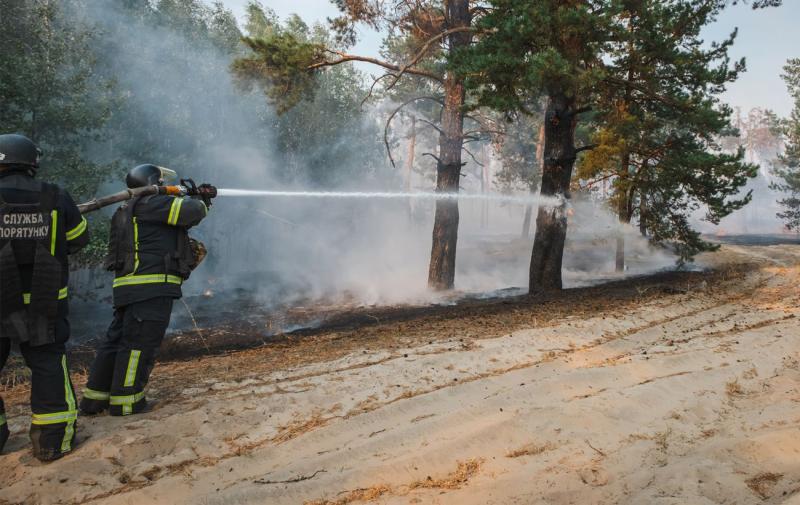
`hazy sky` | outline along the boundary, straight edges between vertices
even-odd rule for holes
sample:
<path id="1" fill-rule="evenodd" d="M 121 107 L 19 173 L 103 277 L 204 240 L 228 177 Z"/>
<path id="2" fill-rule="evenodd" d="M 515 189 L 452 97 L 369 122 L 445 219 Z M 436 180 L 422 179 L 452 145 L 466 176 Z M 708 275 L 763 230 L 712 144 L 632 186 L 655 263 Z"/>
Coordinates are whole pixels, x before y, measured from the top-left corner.
<path id="1" fill-rule="evenodd" d="M 746 57 L 748 70 L 739 80 L 730 87 L 725 97 L 729 103 L 747 110 L 753 107 L 773 108 L 779 115 L 787 115 L 791 107 L 791 100 L 780 77 L 781 69 L 788 58 L 800 58 L 800 0 L 784 0 L 785 5 L 779 8 L 754 11 L 742 5 L 728 9 L 716 24 L 708 28 L 706 36 L 708 40 L 722 40 L 736 27 L 740 28 L 737 40 L 731 52 L 732 58 Z M 263 4 L 273 9 L 281 18 L 296 12 L 307 22 L 322 21 L 337 14 L 335 8 L 328 0 L 262 0 Z M 354 51 L 376 55 L 380 44 L 380 34 L 363 30 L 362 39 Z M 241 16 L 248 0 L 223 0 L 237 15 Z M 369 72 L 370 66 L 361 67 Z"/>

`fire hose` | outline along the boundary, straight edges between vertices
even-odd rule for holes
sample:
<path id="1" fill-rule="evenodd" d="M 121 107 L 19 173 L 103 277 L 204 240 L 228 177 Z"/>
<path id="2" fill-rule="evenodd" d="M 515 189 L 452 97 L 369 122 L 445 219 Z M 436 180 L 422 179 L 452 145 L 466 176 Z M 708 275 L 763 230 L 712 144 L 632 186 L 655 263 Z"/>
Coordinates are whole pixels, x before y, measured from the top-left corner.
<path id="1" fill-rule="evenodd" d="M 128 189 L 106 196 L 94 199 L 78 205 L 78 208 L 82 214 L 88 213 L 113 204 L 129 200 L 136 197 L 159 194 L 180 197 L 187 196 L 201 198 L 208 208 L 211 206 L 211 200 L 217 196 L 217 188 L 209 184 L 205 183 L 198 186 L 192 179 L 182 179 L 179 185 L 165 186 L 152 185 Z"/>

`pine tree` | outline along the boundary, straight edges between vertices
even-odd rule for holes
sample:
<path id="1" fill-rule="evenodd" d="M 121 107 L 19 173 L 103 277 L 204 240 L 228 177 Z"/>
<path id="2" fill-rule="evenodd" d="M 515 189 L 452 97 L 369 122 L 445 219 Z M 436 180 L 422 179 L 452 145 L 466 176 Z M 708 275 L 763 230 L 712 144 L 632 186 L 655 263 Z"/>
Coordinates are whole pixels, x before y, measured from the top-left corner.
<path id="1" fill-rule="evenodd" d="M 612 201 L 623 227 L 637 214 L 642 232 L 648 230 L 657 242 L 669 241 L 675 244 L 682 260 L 687 260 L 700 251 L 714 249 L 689 227 L 689 215 L 706 208 L 706 219 L 714 223 L 749 202 L 750 195 L 736 196 L 750 177 L 755 177 L 757 167 L 743 162 L 744 150 L 740 149 L 733 155 L 722 151 L 718 139 L 730 130 L 731 107 L 719 103 L 718 96 L 744 69 L 744 60 L 730 64 L 727 54 L 735 38 L 735 32 L 727 40 L 704 47 L 701 32 L 725 6 L 723 2 L 663 2 L 645 0 L 624 3 L 621 13 L 623 27 L 604 60 L 605 85 L 600 87 L 594 102 L 596 130 L 593 142 L 597 146 L 584 157 L 579 167 L 579 176 L 588 179 L 612 180 L 614 191 Z M 617 271 L 625 269 L 624 236 L 620 230 L 617 241 Z"/>
<path id="2" fill-rule="evenodd" d="M 479 23 L 479 39 L 475 46 L 460 52 L 452 60 L 453 66 L 464 75 L 467 86 L 477 94 L 475 106 L 484 106 L 511 114 L 529 112 L 527 105 L 545 95 L 543 168 L 540 193 L 561 200 L 560 204 L 539 206 L 530 270 L 530 292 L 562 288 L 561 269 L 567 226 L 565 202 L 569 191 L 576 156 L 590 146 L 576 147 L 575 138 L 579 117 L 591 110 L 594 89 L 602 81 L 601 57 L 614 31 L 615 15 L 618 10 L 615 2 L 596 0 L 548 0 L 533 2 L 525 0 L 491 0 L 491 7 Z"/>
<path id="3" fill-rule="evenodd" d="M 626 217 L 633 213 L 630 182 L 634 177 L 648 203 L 645 219 L 655 241 L 677 240 L 682 258 L 709 247 L 689 225 L 689 215 L 705 203 L 709 220 L 714 221 L 746 203 L 747 198 L 729 201 L 755 169 L 741 163 L 741 153 L 730 155 L 719 152 L 713 136 L 725 130 L 731 110 L 718 104 L 717 96 L 742 67 L 730 68 L 726 53 L 730 40 L 704 51 L 696 32 L 732 1 L 724 0 L 678 0 L 671 2 L 592 0 L 491 0 L 491 7 L 478 25 L 478 44 L 458 53 L 451 64 L 465 76 L 467 86 L 477 94 L 476 105 L 509 112 L 526 111 L 526 103 L 544 94 L 547 98 L 541 194 L 567 200 L 575 161 L 580 152 L 594 150 L 595 166 L 612 166 L 618 181 L 618 206 Z M 564 205 L 540 206 L 530 268 L 530 291 L 560 289 L 562 262 L 567 223 Z M 577 125 L 593 111 L 614 126 L 598 132 L 598 144 L 575 146 Z M 633 148 L 652 152 L 641 160 L 637 174 L 631 174 Z M 753 2 L 753 8 L 780 4 L 780 1 Z M 653 134 L 640 139 L 642 129 Z M 637 12 L 636 25 L 632 24 L 632 12 Z M 702 65 L 717 62 L 711 69 Z M 672 32 L 657 32 L 671 27 Z"/>
<path id="4" fill-rule="evenodd" d="M 91 25 L 76 21 L 82 5 L 72 1 L 40 0 L 0 0 L 0 126 L 1 133 L 22 133 L 40 145 L 45 154 L 39 171 L 41 178 L 62 184 L 78 202 L 94 194 L 116 164 L 97 161 L 87 154 L 92 143 L 104 137 L 104 128 L 113 108 L 119 101 L 112 81 L 95 75 L 97 60 L 93 49 L 99 35 Z M 95 262 L 105 254 L 104 233 L 96 233 L 106 225 L 101 218 L 90 216 L 93 232 L 91 245 L 81 253 L 81 262 Z"/>
<path id="5" fill-rule="evenodd" d="M 772 187 L 789 194 L 778 202 L 785 208 L 783 212 L 777 214 L 778 217 L 784 220 L 788 229 L 800 231 L 800 59 L 790 59 L 784 67 L 784 72 L 782 76 L 794 101 L 794 106 L 789 118 L 785 120 L 781 126 L 781 132 L 784 136 L 785 146 L 785 151 L 779 158 L 777 171 L 780 181 Z"/>

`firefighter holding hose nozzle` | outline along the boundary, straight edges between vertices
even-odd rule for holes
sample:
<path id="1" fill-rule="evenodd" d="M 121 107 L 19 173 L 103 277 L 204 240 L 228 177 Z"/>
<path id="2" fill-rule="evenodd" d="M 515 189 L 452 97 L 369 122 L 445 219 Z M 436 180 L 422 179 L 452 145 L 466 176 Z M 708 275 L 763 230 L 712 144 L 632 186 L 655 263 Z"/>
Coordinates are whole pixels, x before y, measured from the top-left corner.
<path id="1" fill-rule="evenodd" d="M 13 344 L 18 347 L 31 374 L 30 402 L 32 413 L 30 432 L 34 456 L 41 461 L 55 460 L 70 452 L 74 440 L 77 416 L 76 402 L 69 374 L 65 345 L 70 336 L 68 317 L 68 256 L 89 244 L 89 234 L 86 221 L 68 193 L 59 186 L 35 180 L 41 152 L 34 142 L 22 135 L 4 134 L 0 138 L 0 371 L 5 364 Z M 0 452 L 9 436 L 3 402 L 0 398 Z"/>
<path id="2" fill-rule="evenodd" d="M 192 180 L 181 181 L 181 186 L 167 186 L 178 179 L 174 171 L 146 163 L 136 167 L 127 174 L 126 181 L 131 198 L 117 209 L 112 219 L 106 268 L 116 274 L 113 284 L 114 316 L 104 341 L 99 344 L 80 406 L 82 414 L 93 415 L 108 409 L 112 417 L 140 413 L 147 407 L 144 390 L 169 323 L 174 300 L 182 296 L 181 286 L 205 255 L 204 246 L 189 237 L 188 230 L 203 221 L 217 189 L 209 185 L 196 186 Z M 91 201 L 84 210 L 92 210 L 99 205 Z"/>

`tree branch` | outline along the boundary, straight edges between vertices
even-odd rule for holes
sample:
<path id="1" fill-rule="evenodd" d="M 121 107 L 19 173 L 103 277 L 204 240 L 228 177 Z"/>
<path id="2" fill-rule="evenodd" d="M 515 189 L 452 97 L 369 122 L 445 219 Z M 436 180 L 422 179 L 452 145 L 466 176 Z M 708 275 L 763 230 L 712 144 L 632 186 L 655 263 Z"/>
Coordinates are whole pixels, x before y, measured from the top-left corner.
<path id="1" fill-rule="evenodd" d="M 483 167 L 484 167 L 484 164 L 478 161 L 472 152 L 470 152 L 467 148 L 462 145 L 462 150 L 464 150 L 472 159 L 478 166 Z"/>
<path id="2" fill-rule="evenodd" d="M 336 51 L 328 49 L 328 52 L 338 55 L 339 59 L 329 61 L 327 60 L 307 66 L 307 70 L 314 70 L 325 67 L 334 66 L 351 61 L 358 61 L 370 63 L 390 70 L 398 72 L 402 70 L 400 66 L 381 60 L 374 58 L 348 54 L 340 51 Z M 442 78 L 430 72 L 413 68 L 406 68 L 405 73 L 426 77 L 438 82 L 443 82 Z"/>
<path id="3" fill-rule="evenodd" d="M 423 118 L 418 118 L 417 120 L 426 124 L 435 129 L 438 133 L 443 134 L 444 134 L 443 130 L 434 124 L 434 123 Z"/>
<path id="4" fill-rule="evenodd" d="M 485 130 L 481 129 L 483 130 L 471 130 L 464 133 L 464 137 L 466 137 L 475 134 L 483 134 L 506 135 L 506 132 L 499 130 Z"/>
<path id="5" fill-rule="evenodd" d="M 387 77 L 393 76 L 395 74 L 387 73 L 379 77 L 374 79 L 368 93 L 360 103 L 360 108 L 364 108 L 363 107 L 365 103 L 372 95 L 375 87 L 379 81 Z"/>
<path id="6" fill-rule="evenodd" d="M 438 168 L 438 167 L 442 166 L 442 162 L 441 159 L 432 153 L 428 152 L 426 152 L 421 155 L 423 156 L 429 156 L 436 160 L 437 164 L 437 170 Z"/>
<path id="7" fill-rule="evenodd" d="M 682 110 L 687 110 L 691 107 L 687 105 L 664 96 L 652 92 L 634 82 L 628 81 L 610 76 L 605 77 L 606 81 L 617 85 L 628 86 L 641 93 L 646 97 L 652 100 L 660 102 L 672 107 Z"/>
<path id="8" fill-rule="evenodd" d="M 428 50 L 433 43 L 438 41 L 451 34 L 461 32 L 474 31 L 474 27 L 458 27 L 446 30 L 432 37 L 425 42 L 422 47 L 412 59 L 401 68 L 393 81 L 386 88 L 387 91 L 393 88 L 404 74 L 408 71 L 411 66 L 415 65 L 427 54 Z"/>
<path id="9" fill-rule="evenodd" d="M 388 133 L 391 121 L 398 112 L 408 105 L 416 101 L 423 100 L 430 100 L 443 105 L 442 100 L 431 96 L 414 97 L 406 101 L 401 104 L 391 113 L 386 122 L 384 130 L 384 142 L 390 162 L 393 168 L 397 168 L 392 156 L 388 138 Z"/>
<path id="10" fill-rule="evenodd" d="M 575 150 L 575 154 L 577 154 L 581 152 L 591 150 L 596 148 L 600 146 L 597 144 L 590 144 L 578 148 Z"/>
<path id="11" fill-rule="evenodd" d="M 609 179 L 617 176 L 618 175 L 614 172 L 615 173 L 610 173 L 606 175 L 596 179 L 590 180 L 592 181 L 587 182 L 587 187 L 592 186 L 598 183 Z"/>

